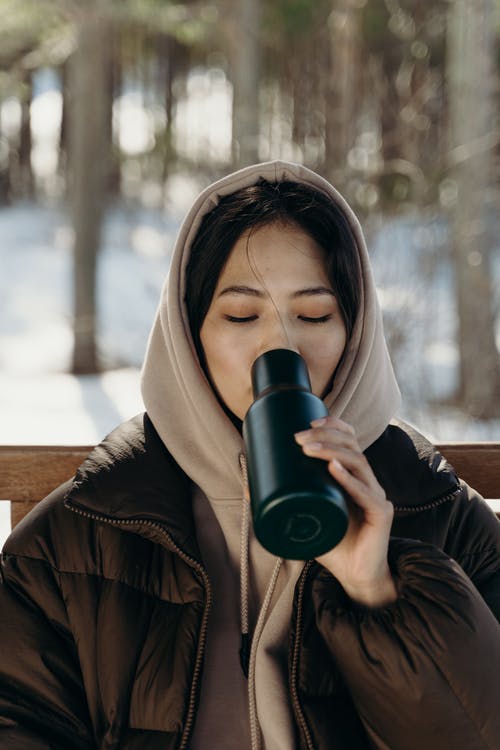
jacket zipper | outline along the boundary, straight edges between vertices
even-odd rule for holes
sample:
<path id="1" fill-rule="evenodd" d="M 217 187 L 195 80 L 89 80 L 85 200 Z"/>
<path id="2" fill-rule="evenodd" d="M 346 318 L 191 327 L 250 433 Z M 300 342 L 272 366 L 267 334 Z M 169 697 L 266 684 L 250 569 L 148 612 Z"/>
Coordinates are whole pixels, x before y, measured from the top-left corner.
<path id="1" fill-rule="evenodd" d="M 204 654 L 208 624 L 208 618 L 212 603 L 212 588 L 205 568 L 197 561 L 186 553 L 177 545 L 164 527 L 159 523 L 145 519 L 123 520 L 111 518 L 83 510 L 67 501 L 65 506 L 74 512 L 87 518 L 113 526 L 140 526 L 154 528 L 159 531 L 161 535 L 165 537 L 168 543 L 168 548 L 175 552 L 192 568 L 199 572 L 204 582 L 206 593 L 206 598 L 192 680 L 186 721 L 178 750 L 186 750 L 193 726 L 198 694 L 198 682 L 200 677 Z"/>
<path id="2" fill-rule="evenodd" d="M 301 636 L 303 605 L 303 601 L 306 578 L 312 566 L 312 561 L 308 561 L 305 565 L 299 580 L 297 599 L 297 610 L 295 634 L 292 655 L 291 682 L 291 695 L 297 721 L 306 741 L 307 750 L 315 750 L 308 726 L 298 697 L 297 680 L 298 665 Z"/>
<path id="3" fill-rule="evenodd" d="M 418 512 L 431 510 L 443 504 L 452 500 L 460 494 L 462 490 L 461 485 L 457 485 L 453 491 L 442 496 L 438 497 L 426 504 L 415 506 L 394 506 L 394 511 L 395 515 L 401 513 L 418 513 Z"/>

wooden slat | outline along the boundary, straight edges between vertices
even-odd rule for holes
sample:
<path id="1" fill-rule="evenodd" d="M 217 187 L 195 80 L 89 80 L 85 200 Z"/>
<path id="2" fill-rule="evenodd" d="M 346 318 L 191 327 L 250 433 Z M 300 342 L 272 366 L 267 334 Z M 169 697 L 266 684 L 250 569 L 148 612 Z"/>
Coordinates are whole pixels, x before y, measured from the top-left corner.
<path id="1" fill-rule="evenodd" d="M 11 517 L 12 529 L 24 516 L 29 510 L 61 483 L 71 478 L 78 467 L 92 449 L 92 446 L 0 446 L 0 500 L 11 500 Z"/>
<path id="2" fill-rule="evenodd" d="M 500 442 L 456 443 L 442 443 L 438 447 L 447 460 L 455 469 L 461 478 L 486 498 L 500 498 Z"/>
<path id="3" fill-rule="evenodd" d="M 70 478 L 92 449 L 92 446 L 0 446 L 0 500 L 11 500 L 11 508 L 12 528 L 38 502 L 60 484 Z M 486 498 L 491 499 L 491 505 L 500 515 L 500 442 L 477 442 L 473 443 L 444 443 L 437 446 L 459 475 Z"/>

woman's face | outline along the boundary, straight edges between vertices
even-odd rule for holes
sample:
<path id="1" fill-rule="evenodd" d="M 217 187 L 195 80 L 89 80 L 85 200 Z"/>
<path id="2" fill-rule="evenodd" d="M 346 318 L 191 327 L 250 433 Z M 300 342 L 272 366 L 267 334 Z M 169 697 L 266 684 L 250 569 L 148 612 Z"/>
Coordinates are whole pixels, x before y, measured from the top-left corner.
<path id="1" fill-rule="evenodd" d="M 273 223 L 243 234 L 233 248 L 219 278 L 213 298 L 201 328 L 200 337 L 211 382 L 227 408 L 242 421 L 253 400 L 251 380 L 251 366 L 259 355 L 271 349 L 288 348 L 301 354 L 308 366 L 313 392 L 321 398 L 327 391 L 333 374 L 343 353 L 346 342 L 346 329 L 325 268 L 324 252 L 316 242 L 297 225 Z"/>

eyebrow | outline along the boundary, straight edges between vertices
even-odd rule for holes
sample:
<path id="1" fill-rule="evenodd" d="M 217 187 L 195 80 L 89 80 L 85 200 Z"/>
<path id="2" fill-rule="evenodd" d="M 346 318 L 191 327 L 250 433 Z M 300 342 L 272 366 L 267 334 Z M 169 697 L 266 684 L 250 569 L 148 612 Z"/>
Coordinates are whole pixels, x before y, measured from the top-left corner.
<path id="1" fill-rule="evenodd" d="M 233 295 L 240 294 L 260 298 L 264 298 L 267 294 L 262 290 L 244 285 L 234 285 L 223 288 L 217 297 L 233 294 Z M 328 295 L 334 297 L 334 293 L 331 289 L 321 286 L 316 287 L 309 287 L 298 290 L 292 294 L 293 299 L 307 296 Z"/>

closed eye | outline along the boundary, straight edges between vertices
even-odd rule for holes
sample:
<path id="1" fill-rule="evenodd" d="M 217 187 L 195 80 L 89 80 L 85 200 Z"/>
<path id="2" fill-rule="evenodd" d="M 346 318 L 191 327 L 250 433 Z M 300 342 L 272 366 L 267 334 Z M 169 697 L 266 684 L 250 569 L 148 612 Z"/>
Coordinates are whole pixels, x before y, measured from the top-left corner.
<path id="1" fill-rule="evenodd" d="M 313 317 L 301 315 L 298 316 L 298 319 L 306 323 L 316 324 L 321 323 L 325 323 L 332 318 L 332 314 L 327 314 L 323 316 Z M 227 321 L 236 323 L 241 324 L 251 322 L 257 319 L 259 315 L 241 316 L 243 317 L 226 314 L 224 317 Z"/>
<path id="2" fill-rule="evenodd" d="M 240 317 L 229 315 L 225 315 L 225 319 L 229 321 L 229 322 L 240 323 L 245 323 L 250 322 L 257 319 L 258 315 L 253 315 L 244 317 Z"/>
<path id="3" fill-rule="evenodd" d="M 317 323 L 325 323 L 331 319 L 333 315 L 329 314 L 323 316 L 317 317 L 310 317 L 302 315 L 299 315 L 298 318 L 304 322 L 316 324 Z"/>

